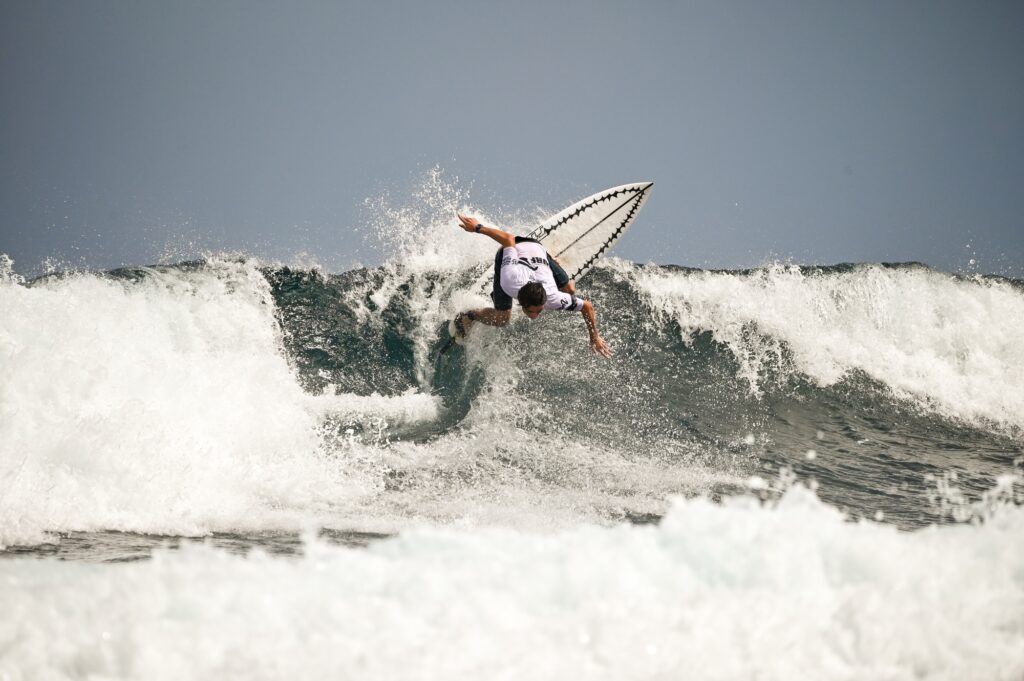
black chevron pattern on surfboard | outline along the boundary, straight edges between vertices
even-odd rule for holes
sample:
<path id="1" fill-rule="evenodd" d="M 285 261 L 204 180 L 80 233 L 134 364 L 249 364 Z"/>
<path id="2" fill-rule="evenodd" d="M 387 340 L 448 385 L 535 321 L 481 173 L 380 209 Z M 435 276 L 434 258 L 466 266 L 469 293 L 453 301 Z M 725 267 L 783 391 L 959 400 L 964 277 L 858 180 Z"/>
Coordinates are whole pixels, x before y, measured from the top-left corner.
<path id="1" fill-rule="evenodd" d="M 576 280 L 591 267 L 594 262 L 616 241 L 621 233 L 630 223 L 639 208 L 644 196 L 644 192 L 639 192 L 635 197 L 631 199 L 631 204 L 629 210 L 615 231 L 609 237 L 595 254 L 584 263 L 576 269 L 574 273 L 570 275 L 570 280 Z"/>
<path id="2" fill-rule="evenodd" d="M 547 237 L 572 220 L 609 201 L 619 201 L 619 205 L 611 210 L 599 221 L 567 245 L 560 247 L 559 251 L 551 254 L 556 258 L 566 252 L 592 232 L 610 219 L 618 218 L 618 225 L 609 235 L 601 246 L 584 262 L 576 266 L 569 274 L 572 280 L 578 279 L 607 251 L 629 225 L 644 201 L 653 183 L 647 183 L 642 186 L 627 186 L 613 189 L 591 198 L 568 213 L 549 226 L 540 225 L 527 236 L 543 242 Z"/>

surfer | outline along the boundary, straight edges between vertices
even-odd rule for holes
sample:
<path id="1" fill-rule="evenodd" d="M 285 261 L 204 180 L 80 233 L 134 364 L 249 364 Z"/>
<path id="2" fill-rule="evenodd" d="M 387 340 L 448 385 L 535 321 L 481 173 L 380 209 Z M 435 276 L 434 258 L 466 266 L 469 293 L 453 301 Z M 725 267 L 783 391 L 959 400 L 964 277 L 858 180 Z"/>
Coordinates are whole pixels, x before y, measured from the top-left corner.
<path id="1" fill-rule="evenodd" d="M 494 286 L 491 295 L 494 306 L 461 313 L 455 318 L 455 326 L 460 336 L 465 336 L 474 322 L 478 322 L 497 327 L 503 327 L 510 321 L 513 298 L 517 299 L 527 317 L 535 320 L 543 310 L 569 311 L 581 311 L 589 333 L 591 349 L 606 358 L 611 357 L 611 350 L 598 333 L 593 303 L 576 297 L 574 283 L 570 281 L 567 274 L 536 240 L 511 234 L 496 228 L 485 226 L 474 218 L 458 214 L 462 229 L 489 236 L 502 246 L 495 258 Z"/>

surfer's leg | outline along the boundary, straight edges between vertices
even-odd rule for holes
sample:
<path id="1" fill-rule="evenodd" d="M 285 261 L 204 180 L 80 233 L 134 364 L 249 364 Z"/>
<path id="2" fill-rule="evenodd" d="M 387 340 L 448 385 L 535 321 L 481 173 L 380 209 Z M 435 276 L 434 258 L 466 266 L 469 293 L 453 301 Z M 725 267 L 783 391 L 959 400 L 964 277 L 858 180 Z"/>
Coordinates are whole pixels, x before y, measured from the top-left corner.
<path id="1" fill-rule="evenodd" d="M 500 284 L 501 278 L 501 272 L 503 261 L 503 249 L 499 249 L 495 257 L 493 286 L 491 296 L 495 312 L 505 312 L 505 323 L 494 325 L 504 325 L 510 317 L 513 304 L 512 298 L 502 289 Z"/>
<path id="2" fill-rule="evenodd" d="M 503 327 L 510 321 L 513 304 L 513 300 L 500 286 L 503 249 L 499 249 L 495 257 L 494 276 L 494 282 L 491 297 L 494 307 L 477 310 L 473 311 L 472 319 L 492 326 Z"/>
<path id="3" fill-rule="evenodd" d="M 472 322 L 478 322 L 497 327 L 502 327 L 508 324 L 511 318 L 511 309 L 506 310 L 502 310 L 491 308 L 483 308 L 466 313 L 468 325 L 464 328 L 471 326 Z"/>
<path id="4" fill-rule="evenodd" d="M 574 294 L 575 290 L 574 283 L 570 281 L 568 275 L 553 256 L 548 253 L 548 260 L 556 285 L 560 291 L 567 293 Z"/>
<path id="5" fill-rule="evenodd" d="M 502 262 L 503 249 L 499 249 L 495 257 L 494 284 L 491 296 L 494 307 L 473 310 L 457 315 L 456 324 L 463 336 L 468 332 L 474 322 L 478 321 L 485 324 L 498 327 L 503 327 L 510 321 L 513 304 L 512 298 L 506 294 L 500 285 L 500 278 Z"/>

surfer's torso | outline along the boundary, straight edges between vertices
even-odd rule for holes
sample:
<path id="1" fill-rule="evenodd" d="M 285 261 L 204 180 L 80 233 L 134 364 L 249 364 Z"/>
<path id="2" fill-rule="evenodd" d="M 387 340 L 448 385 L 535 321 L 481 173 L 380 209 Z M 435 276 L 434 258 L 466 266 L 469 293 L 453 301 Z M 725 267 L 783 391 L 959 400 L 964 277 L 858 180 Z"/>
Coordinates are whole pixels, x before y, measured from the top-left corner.
<path id="1" fill-rule="evenodd" d="M 572 294 L 559 291 L 548 259 L 548 255 L 542 245 L 534 241 L 518 241 L 514 247 L 506 247 L 502 249 L 499 278 L 502 291 L 512 299 L 516 298 L 520 289 L 528 283 L 537 282 L 543 286 L 546 294 L 544 310 L 578 311 L 583 308 L 584 300 Z"/>

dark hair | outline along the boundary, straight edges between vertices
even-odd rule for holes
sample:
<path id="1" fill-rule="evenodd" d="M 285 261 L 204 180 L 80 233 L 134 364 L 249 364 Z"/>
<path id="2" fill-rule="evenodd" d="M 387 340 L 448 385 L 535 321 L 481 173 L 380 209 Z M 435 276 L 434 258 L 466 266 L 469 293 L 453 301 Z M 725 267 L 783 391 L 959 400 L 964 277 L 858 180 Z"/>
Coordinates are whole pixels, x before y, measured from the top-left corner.
<path id="1" fill-rule="evenodd" d="M 521 306 L 528 307 L 543 305 L 546 300 L 546 293 L 543 286 L 538 282 L 529 282 L 520 289 L 517 295 L 517 298 Z"/>

